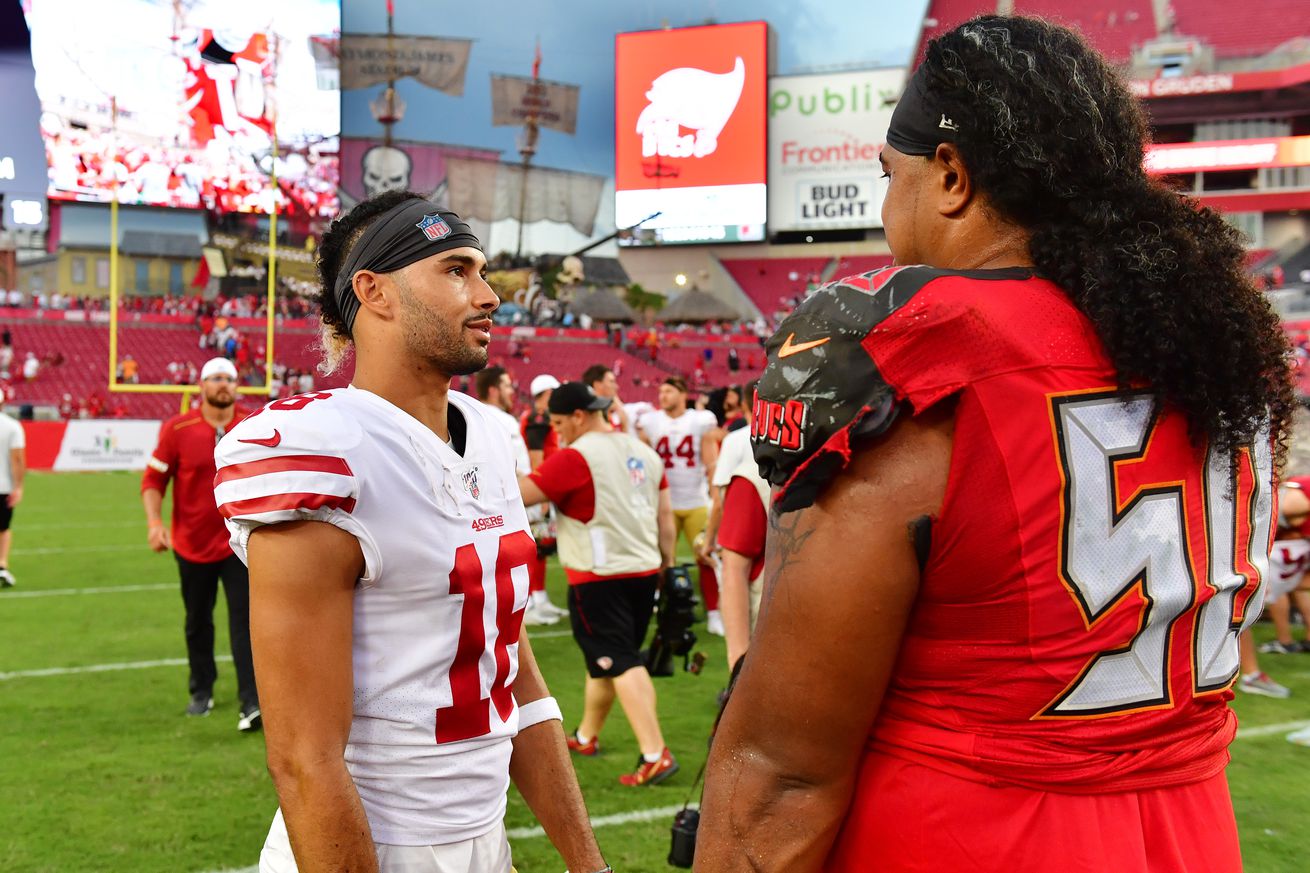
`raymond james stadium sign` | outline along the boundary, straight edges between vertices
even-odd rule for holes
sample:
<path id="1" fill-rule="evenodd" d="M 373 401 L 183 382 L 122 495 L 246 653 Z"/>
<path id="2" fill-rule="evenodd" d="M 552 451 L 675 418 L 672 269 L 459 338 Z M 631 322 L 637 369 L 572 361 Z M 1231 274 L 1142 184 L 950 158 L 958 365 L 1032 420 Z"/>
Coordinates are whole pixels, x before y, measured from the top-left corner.
<path id="1" fill-rule="evenodd" d="M 899 68 L 840 73 L 777 77 L 770 80 L 769 109 L 769 223 L 772 231 L 881 227 L 880 209 L 885 190 L 878 159 L 892 111 L 902 86 L 904 71 Z"/>

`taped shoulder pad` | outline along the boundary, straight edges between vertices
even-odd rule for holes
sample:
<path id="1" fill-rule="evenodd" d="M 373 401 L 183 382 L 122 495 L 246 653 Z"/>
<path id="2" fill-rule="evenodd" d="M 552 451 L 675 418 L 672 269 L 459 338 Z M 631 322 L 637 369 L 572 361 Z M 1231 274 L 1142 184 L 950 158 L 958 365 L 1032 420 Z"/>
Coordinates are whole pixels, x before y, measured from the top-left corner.
<path id="1" fill-rule="evenodd" d="M 826 485 L 850 462 L 854 448 L 889 429 L 898 412 L 895 390 L 883 378 L 864 343 L 875 327 L 903 304 L 931 277 L 925 268 L 889 268 L 835 282 L 817 290 L 786 318 L 766 345 L 767 363 L 753 400 L 752 447 L 762 476 L 777 488 L 772 507 L 781 513 L 812 505 Z M 908 274 L 895 283 L 896 274 Z"/>

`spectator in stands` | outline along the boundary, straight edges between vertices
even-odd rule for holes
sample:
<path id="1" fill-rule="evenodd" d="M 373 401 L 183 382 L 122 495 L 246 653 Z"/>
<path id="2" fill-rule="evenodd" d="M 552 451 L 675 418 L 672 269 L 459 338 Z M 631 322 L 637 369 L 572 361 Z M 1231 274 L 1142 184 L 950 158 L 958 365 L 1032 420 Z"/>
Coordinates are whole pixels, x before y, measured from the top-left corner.
<path id="1" fill-rule="evenodd" d="M 9 380 L 13 363 L 14 351 L 10 344 L 0 345 L 0 379 Z"/>
<path id="2" fill-rule="evenodd" d="M 261 719 L 249 641 L 249 588 L 247 568 L 228 546 L 229 534 L 216 506 L 213 493 L 215 473 L 214 448 L 227 431 L 246 416 L 236 405 L 237 372 L 226 358 L 213 358 L 203 366 L 199 383 L 201 402 L 199 407 L 163 422 L 158 445 L 147 462 L 142 484 L 142 496 L 149 529 L 149 546 L 158 553 L 174 548 L 186 614 L 185 632 L 190 670 L 188 716 L 206 716 L 213 707 L 213 688 L 218 675 L 214 659 L 213 610 L 221 577 L 228 610 L 229 632 L 240 704 L 238 730 L 258 730 Z M 171 530 L 163 525 L 161 512 L 163 496 L 171 479 L 176 481 Z"/>
<path id="3" fill-rule="evenodd" d="M 26 382 L 34 382 L 37 378 L 39 373 L 40 365 L 38 360 L 34 353 L 29 351 L 25 356 L 22 369 L 22 373 L 23 377 Z"/>
<path id="4" fill-rule="evenodd" d="M 118 378 L 120 382 L 131 384 L 139 384 L 139 364 L 130 353 L 124 356 L 123 361 L 119 363 L 118 374 Z"/>
<path id="5" fill-rule="evenodd" d="M 12 587 L 15 583 L 15 577 L 9 569 L 8 561 L 12 539 L 11 523 L 14 511 L 22 500 L 24 479 L 26 470 L 25 433 L 20 423 L 0 411 L 0 587 Z"/>
<path id="6" fill-rule="evenodd" d="M 617 696 L 642 752 L 634 772 L 620 776 L 621 785 L 634 786 L 657 784 L 677 772 L 678 763 L 665 744 L 657 714 L 655 689 L 640 651 L 653 611 L 660 572 L 674 563 L 674 531 L 671 505 L 661 457 L 634 437 L 613 431 L 602 413 L 611 403 L 578 381 L 555 387 L 547 404 L 553 424 L 568 445 L 519 482 L 526 505 L 552 501 L 559 509 L 560 559 L 569 578 L 569 609 L 573 634 L 583 652 L 587 670 L 583 718 L 568 742 L 570 749 L 585 756 L 599 753 L 599 734 Z"/>
<path id="7" fill-rule="evenodd" d="M 727 362 L 728 370 L 732 373 L 738 372 L 740 368 L 740 362 L 738 353 L 735 348 L 730 347 L 727 353 Z"/>

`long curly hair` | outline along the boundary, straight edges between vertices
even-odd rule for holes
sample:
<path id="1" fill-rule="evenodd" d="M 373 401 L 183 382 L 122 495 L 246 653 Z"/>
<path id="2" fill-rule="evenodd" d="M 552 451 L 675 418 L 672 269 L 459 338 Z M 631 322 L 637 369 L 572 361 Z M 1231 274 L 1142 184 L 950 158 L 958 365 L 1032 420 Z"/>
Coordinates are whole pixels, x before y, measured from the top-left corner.
<path id="1" fill-rule="evenodd" d="M 1295 407 L 1286 340 L 1278 318 L 1244 271 L 1244 248 L 1239 233 L 1216 213 L 1148 178 L 1142 161 L 1148 128 L 1140 105 L 1106 61 L 1074 32 L 1040 19 L 986 15 L 972 19 L 929 43 L 923 66 L 929 92 L 958 126 L 957 145 L 974 182 L 996 213 L 1030 232 L 1029 251 L 1038 273 L 1060 285 L 1095 326 L 1124 387 L 1143 383 L 1186 414 L 1195 439 L 1205 438 L 1232 459 L 1269 427 L 1279 463 L 1285 458 Z"/>
<path id="2" fill-rule="evenodd" d="M 326 375 L 335 371 L 354 340 L 350 328 L 345 322 L 335 295 L 335 288 L 339 272 L 354 245 L 374 220 L 398 204 L 422 196 L 409 191 L 390 191 L 360 202 L 346 214 L 334 220 L 321 238 L 316 254 L 316 268 L 321 282 L 317 298 L 321 323 L 320 344 L 324 353 L 324 360 L 318 369 Z"/>

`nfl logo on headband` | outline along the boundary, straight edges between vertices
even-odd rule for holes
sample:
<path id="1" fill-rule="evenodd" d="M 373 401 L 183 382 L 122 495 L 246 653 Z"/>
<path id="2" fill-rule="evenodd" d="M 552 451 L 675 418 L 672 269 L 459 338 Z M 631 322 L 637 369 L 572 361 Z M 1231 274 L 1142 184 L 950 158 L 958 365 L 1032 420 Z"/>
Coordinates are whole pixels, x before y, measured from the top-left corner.
<path id="1" fill-rule="evenodd" d="M 452 230 L 448 223 L 437 213 L 426 214 L 416 225 L 430 241 L 437 241 L 451 234 Z"/>

